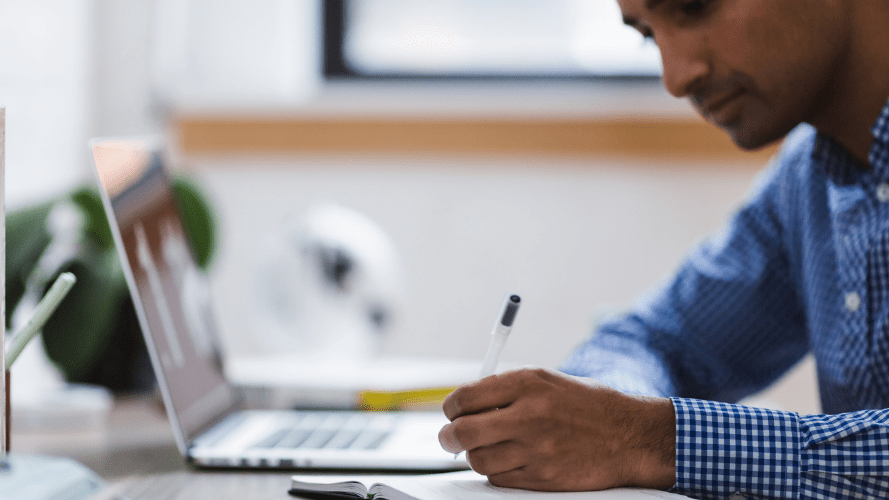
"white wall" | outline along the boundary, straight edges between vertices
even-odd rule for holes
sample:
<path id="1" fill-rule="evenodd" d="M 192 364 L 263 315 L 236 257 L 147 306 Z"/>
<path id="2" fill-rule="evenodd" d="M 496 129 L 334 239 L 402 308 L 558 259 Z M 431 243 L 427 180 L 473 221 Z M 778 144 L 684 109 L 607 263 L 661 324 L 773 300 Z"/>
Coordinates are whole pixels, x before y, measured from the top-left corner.
<path id="1" fill-rule="evenodd" d="M 281 105 L 292 106 L 305 99 L 318 83 L 318 0 L 268 0 L 246 12 L 238 1 L 220 2 L 167 0 L 30 0 L 0 2 L 0 106 L 6 106 L 7 136 L 6 202 L 10 209 L 61 194 L 83 182 L 92 182 L 92 161 L 86 142 L 93 136 L 154 134 L 163 133 L 172 108 L 199 104 L 216 106 Z M 186 38 L 186 45 L 174 46 L 164 42 L 183 35 L 175 19 L 163 17 L 177 6 L 193 19 L 206 21 L 187 29 L 231 42 L 214 44 L 209 36 Z M 241 79 L 224 86 L 217 84 L 244 72 L 244 61 L 251 61 L 249 82 L 255 81 L 259 87 L 252 89 Z M 238 58 L 231 58 L 231 43 L 243 47 Z M 251 53 L 271 54 L 264 58 L 251 57 Z M 258 29 L 266 34 L 266 38 L 253 36 Z M 273 29 L 263 26 L 275 22 Z"/>
<path id="2" fill-rule="evenodd" d="M 94 136 L 109 136 L 149 134 L 163 132 L 165 125 L 166 111 L 154 88 L 151 75 L 151 65 L 155 4 L 156 0 L 95 0 L 97 4 L 95 19 L 96 28 L 93 47 L 95 56 L 93 93 L 95 97 L 95 104 L 92 110 L 95 116 L 94 124 L 90 132 Z"/>
<path id="3" fill-rule="evenodd" d="M 598 159 L 559 160 L 497 159 L 349 159 L 316 158 L 274 162 L 251 159 L 194 165 L 216 202 L 224 232 L 216 274 L 222 316 L 231 347 L 240 352 L 261 348 L 239 334 L 256 322 L 242 305 L 249 304 L 253 272 L 264 253 L 265 235 L 280 226 L 287 215 L 298 215 L 314 201 L 334 201 L 366 213 L 390 233 L 401 253 L 406 270 L 409 301 L 385 350 L 395 353 L 461 356 L 483 355 L 488 331 L 504 293 L 518 293 L 524 298 L 521 315 L 504 356 L 516 362 L 554 366 L 591 330 L 598 304 L 624 305 L 669 272 L 693 242 L 716 229 L 742 198 L 756 169 L 689 166 L 671 164 L 643 165 Z"/>
<path id="4" fill-rule="evenodd" d="M 89 157 L 85 146 L 93 120 L 92 69 L 93 62 L 92 45 L 94 0 L 35 0 L 24 2 L 0 2 L 0 106 L 6 106 L 6 204 L 12 208 L 62 192 L 86 178 Z"/>

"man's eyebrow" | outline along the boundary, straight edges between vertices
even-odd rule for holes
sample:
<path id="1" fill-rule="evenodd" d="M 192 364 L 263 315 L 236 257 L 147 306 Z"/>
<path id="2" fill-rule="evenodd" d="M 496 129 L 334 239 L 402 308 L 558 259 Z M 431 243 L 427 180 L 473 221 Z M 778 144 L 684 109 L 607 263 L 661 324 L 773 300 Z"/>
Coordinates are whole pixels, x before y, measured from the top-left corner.
<path id="1" fill-rule="evenodd" d="M 648 11 L 652 11 L 667 0 L 644 0 L 643 5 L 644 9 Z M 624 24 L 634 27 L 638 25 L 639 22 L 637 18 L 630 16 L 624 16 L 623 19 Z"/>

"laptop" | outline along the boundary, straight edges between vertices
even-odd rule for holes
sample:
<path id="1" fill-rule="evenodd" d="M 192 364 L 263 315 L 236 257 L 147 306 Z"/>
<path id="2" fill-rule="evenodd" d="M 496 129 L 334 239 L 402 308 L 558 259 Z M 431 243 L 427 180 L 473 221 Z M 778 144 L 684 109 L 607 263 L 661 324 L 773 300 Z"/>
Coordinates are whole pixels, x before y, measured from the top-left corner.
<path id="1" fill-rule="evenodd" d="M 406 412 L 266 410 L 244 409 L 230 383 L 225 378 L 207 279 L 194 261 L 173 196 L 172 178 L 165 169 L 159 144 L 148 139 L 94 139 L 91 143 L 100 190 L 125 275 L 179 451 L 193 466 L 216 468 L 403 470 L 442 471 L 469 468 L 465 460 L 443 450 L 437 440 L 438 431 L 447 421 L 441 412 Z"/>

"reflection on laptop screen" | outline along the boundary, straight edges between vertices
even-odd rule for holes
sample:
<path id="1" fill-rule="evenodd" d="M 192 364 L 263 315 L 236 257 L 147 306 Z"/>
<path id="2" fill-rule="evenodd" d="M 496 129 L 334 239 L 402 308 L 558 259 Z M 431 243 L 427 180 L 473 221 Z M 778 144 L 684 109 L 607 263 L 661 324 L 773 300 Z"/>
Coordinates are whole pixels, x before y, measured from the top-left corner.
<path id="1" fill-rule="evenodd" d="M 93 142 L 93 152 L 105 205 L 117 227 L 112 227 L 142 329 L 147 342 L 152 342 L 152 362 L 168 408 L 185 442 L 189 442 L 199 430 L 229 409 L 234 403 L 233 393 L 224 378 L 210 305 L 210 294 L 207 280 L 194 261 L 173 196 L 171 179 L 163 167 L 159 151 L 146 141 L 112 141 Z"/>

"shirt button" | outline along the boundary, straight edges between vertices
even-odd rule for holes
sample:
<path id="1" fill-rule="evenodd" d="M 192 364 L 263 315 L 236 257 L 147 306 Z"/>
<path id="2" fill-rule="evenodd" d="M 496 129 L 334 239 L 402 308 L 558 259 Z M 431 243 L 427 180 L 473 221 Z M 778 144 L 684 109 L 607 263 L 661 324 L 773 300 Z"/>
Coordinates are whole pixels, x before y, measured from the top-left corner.
<path id="1" fill-rule="evenodd" d="M 853 312 L 857 311 L 861 304 L 861 299 L 858 293 L 854 292 L 850 292 L 845 295 L 845 306 L 848 311 Z"/>
<path id="2" fill-rule="evenodd" d="M 876 194 L 877 198 L 880 202 L 885 202 L 889 201 L 889 183 L 882 183 L 877 186 L 876 190 Z"/>

